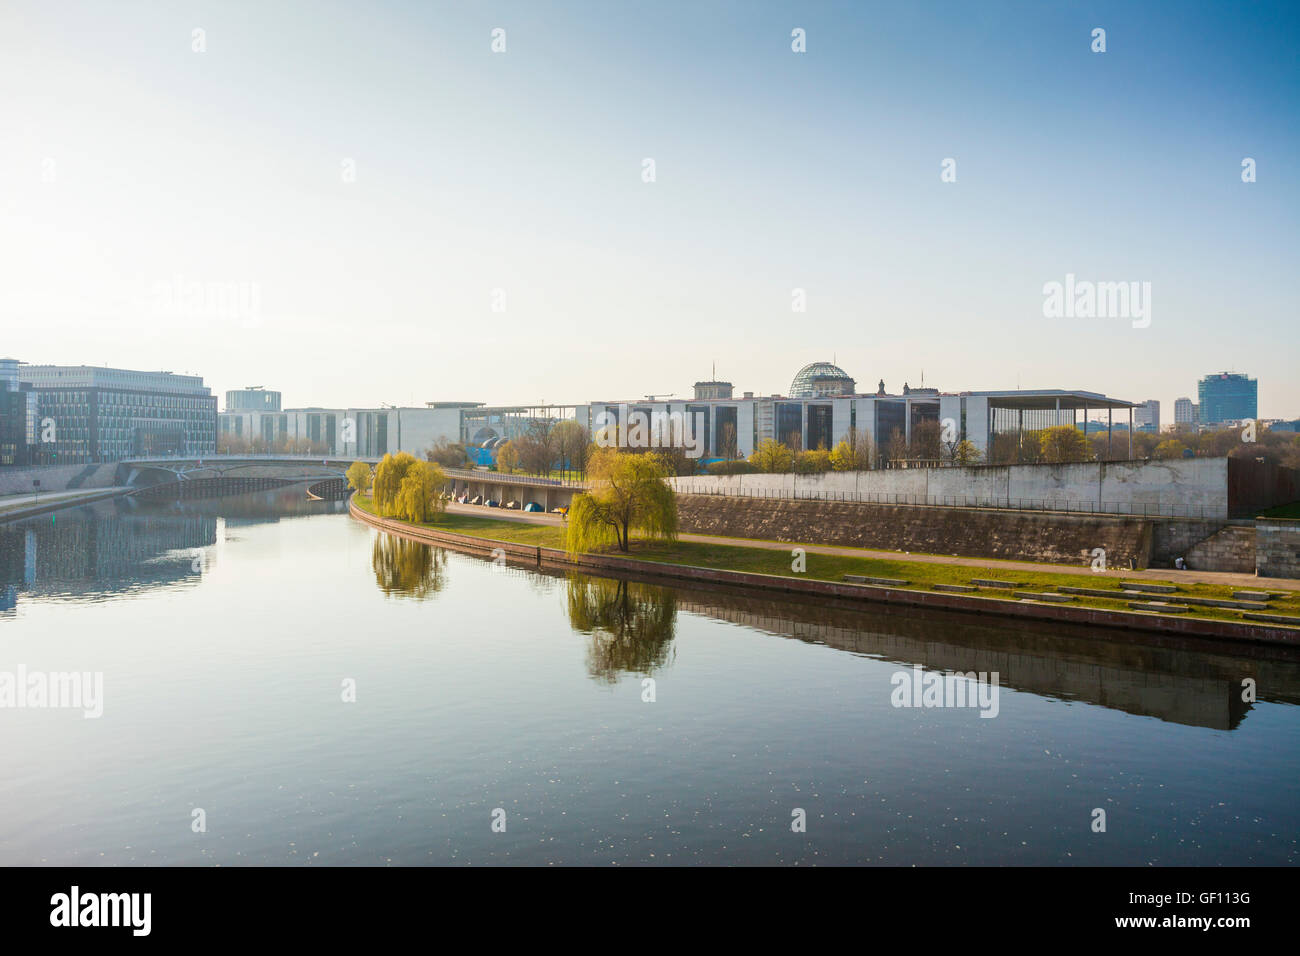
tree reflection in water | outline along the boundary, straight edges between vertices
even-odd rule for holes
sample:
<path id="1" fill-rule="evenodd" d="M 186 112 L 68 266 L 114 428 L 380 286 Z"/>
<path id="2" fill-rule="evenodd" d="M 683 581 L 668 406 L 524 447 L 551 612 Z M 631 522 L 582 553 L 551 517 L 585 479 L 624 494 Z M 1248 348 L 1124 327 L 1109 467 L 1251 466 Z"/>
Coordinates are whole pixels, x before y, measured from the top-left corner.
<path id="1" fill-rule="evenodd" d="M 444 550 L 393 535 L 380 533 L 376 535 L 372 552 L 372 564 L 378 586 L 385 594 L 407 596 L 419 599 L 440 591 L 446 583 L 445 571 L 447 560 Z"/>
<path id="2" fill-rule="evenodd" d="M 677 611 L 676 593 L 671 589 L 642 583 L 570 573 L 567 583 L 567 599 L 569 619 L 574 629 L 592 638 L 588 651 L 587 666 L 592 677 L 613 684 L 623 672 L 647 675 L 671 663 Z"/>

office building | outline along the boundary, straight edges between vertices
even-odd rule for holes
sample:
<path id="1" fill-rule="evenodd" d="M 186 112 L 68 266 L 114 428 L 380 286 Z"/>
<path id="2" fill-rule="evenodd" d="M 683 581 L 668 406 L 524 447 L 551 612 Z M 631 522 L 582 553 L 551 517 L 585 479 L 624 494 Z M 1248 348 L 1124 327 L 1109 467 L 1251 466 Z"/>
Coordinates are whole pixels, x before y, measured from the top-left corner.
<path id="1" fill-rule="evenodd" d="M 108 462 L 134 457 L 212 454 L 216 450 L 217 400 L 199 376 L 87 366 L 20 365 L 18 378 L 35 393 L 41 438 L 38 451 L 40 464 L 70 464 Z M 44 441 L 47 424 L 52 441 Z"/>
<path id="2" fill-rule="evenodd" d="M 266 389 L 262 386 L 251 386 L 244 389 L 234 390 L 227 390 L 225 398 L 225 411 L 230 412 L 256 411 L 271 412 L 281 412 L 281 392 Z"/>
<path id="3" fill-rule="evenodd" d="M 1198 382 L 1198 393 L 1201 423 L 1209 425 L 1257 418 L 1257 381 L 1241 373 L 1223 372 L 1205 376 Z"/>
<path id="4" fill-rule="evenodd" d="M 1140 403 L 1134 407 L 1134 425 L 1139 431 L 1154 432 L 1160 431 L 1160 401 L 1151 399 Z"/>

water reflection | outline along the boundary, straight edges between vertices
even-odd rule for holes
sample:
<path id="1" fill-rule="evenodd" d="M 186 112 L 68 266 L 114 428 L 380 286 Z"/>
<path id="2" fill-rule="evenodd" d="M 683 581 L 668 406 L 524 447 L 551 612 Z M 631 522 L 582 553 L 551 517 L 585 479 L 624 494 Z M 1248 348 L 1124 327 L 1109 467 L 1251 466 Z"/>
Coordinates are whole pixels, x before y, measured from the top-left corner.
<path id="1" fill-rule="evenodd" d="M 447 555 L 444 550 L 385 533 L 376 533 L 372 548 L 372 565 L 377 585 L 385 594 L 422 599 L 442 590 L 446 582 Z"/>
<path id="2" fill-rule="evenodd" d="M 677 595 L 672 588 L 621 579 L 615 579 L 571 573 L 567 581 L 567 608 L 570 625 L 577 631 L 590 637 L 587 659 L 588 671 L 593 678 L 606 683 L 615 683 L 625 673 L 648 676 L 670 664 L 673 656 L 672 645 L 677 618 Z"/>
<path id="3" fill-rule="evenodd" d="M 216 567 L 218 542 L 225 538 L 227 527 L 278 522 L 282 519 L 340 511 L 343 503 L 308 500 L 304 484 L 221 499 L 150 502 L 120 497 L 0 525 L 0 617 L 13 615 L 24 595 L 92 602 L 143 590 L 196 586 L 204 573 Z"/>

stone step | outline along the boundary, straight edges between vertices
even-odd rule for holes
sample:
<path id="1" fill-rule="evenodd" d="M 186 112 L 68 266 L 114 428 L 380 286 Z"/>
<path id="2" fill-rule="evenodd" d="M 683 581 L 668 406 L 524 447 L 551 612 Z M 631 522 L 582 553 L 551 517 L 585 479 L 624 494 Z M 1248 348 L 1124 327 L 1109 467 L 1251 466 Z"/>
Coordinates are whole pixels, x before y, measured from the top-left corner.
<path id="1" fill-rule="evenodd" d="M 905 580 L 871 577 L 848 574 L 844 574 L 842 580 L 852 583 L 868 584 L 886 586 L 900 587 L 907 586 L 910 582 Z"/>
<path id="2" fill-rule="evenodd" d="M 1075 600 L 1074 595 L 1049 592 L 1037 592 L 1015 591 L 1012 595 L 1018 598 L 1030 600 L 1058 603 L 1070 602 Z"/>
<path id="3" fill-rule="evenodd" d="M 1179 600 L 1187 604 L 1210 607 L 1216 607 L 1246 610 L 1267 610 L 1270 605 L 1262 602 L 1180 596 Z"/>
<path id="4" fill-rule="evenodd" d="M 1273 592 L 1253 591 L 1234 591 L 1233 597 L 1240 600 L 1259 601 L 1267 602 L 1280 595 Z"/>
<path id="5" fill-rule="evenodd" d="M 1022 584 L 991 579 L 971 579 L 970 584 L 981 587 L 1005 589 L 1013 589 L 1023 587 Z"/>
<path id="6" fill-rule="evenodd" d="M 1249 620 L 1268 623 L 1295 626 L 1300 626 L 1300 617 L 1271 614 L 1247 613 L 1243 613 L 1242 617 Z"/>
<path id="7" fill-rule="evenodd" d="M 1118 599 L 1134 596 L 1141 596 L 1141 592 L 1133 590 L 1112 590 L 1066 586 L 1061 586 L 1057 589 L 1063 593 L 1088 596 Z"/>
<path id="8" fill-rule="evenodd" d="M 1128 606 L 1132 609 L 1145 611 L 1149 611 L 1163 613 L 1187 613 L 1192 609 L 1188 606 L 1183 604 L 1172 604 L 1164 602 L 1155 601 L 1153 602 L 1129 602 Z"/>
<path id="9" fill-rule="evenodd" d="M 1126 589 L 1130 589 L 1150 593 L 1176 593 L 1179 589 L 1175 586 L 1169 585 L 1153 584 L 1142 582 L 1133 582 L 1119 581 L 1119 587 Z"/>
<path id="10" fill-rule="evenodd" d="M 965 593 L 978 593 L 978 587 L 950 584 L 935 584 L 931 586 L 932 590 L 944 592 Z"/>

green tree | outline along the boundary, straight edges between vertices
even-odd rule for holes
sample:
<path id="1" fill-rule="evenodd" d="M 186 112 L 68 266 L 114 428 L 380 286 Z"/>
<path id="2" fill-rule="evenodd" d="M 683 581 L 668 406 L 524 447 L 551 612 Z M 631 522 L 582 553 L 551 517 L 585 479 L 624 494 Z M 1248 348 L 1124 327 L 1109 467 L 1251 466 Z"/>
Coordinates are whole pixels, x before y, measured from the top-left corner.
<path id="1" fill-rule="evenodd" d="M 1163 441 L 1158 444 L 1154 450 L 1154 457 L 1158 459 L 1172 459 L 1181 458 L 1186 447 L 1180 440 L 1170 438 Z"/>
<path id="2" fill-rule="evenodd" d="M 373 497 L 376 510 L 382 515 L 391 516 L 396 514 L 395 505 L 402 481 L 410 467 L 418 461 L 407 452 L 399 452 L 395 455 L 387 453 L 381 460 L 376 470 L 373 485 Z"/>
<path id="3" fill-rule="evenodd" d="M 575 495 L 567 517 L 566 546 L 570 553 L 581 553 L 614 544 L 623 552 L 629 551 L 631 533 L 637 530 L 643 537 L 674 542 L 677 534 L 678 519 L 675 493 L 665 482 L 668 470 L 657 456 L 632 454 L 609 448 L 601 448 L 593 455 L 588 466 L 589 492 Z"/>
<path id="4" fill-rule="evenodd" d="M 786 473 L 792 469 L 794 455 L 789 447 L 770 438 L 762 440 L 749 459 L 751 463 L 762 472 L 769 473 Z"/>
<path id="5" fill-rule="evenodd" d="M 792 469 L 796 474 L 812 474 L 823 473 L 831 470 L 832 464 L 831 453 L 823 449 L 798 452 L 794 457 Z"/>
<path id="6" fill-rule="evenodd" d="M 831 468 L 836 471 L 857 471 L 868 470 L 871 466 L 871 447 L 868 435 L 851 426 L 845 438 L 840 441 L 830 453 Z"/>
<path id="7" fill-rule="evenodd" d="M 371 479 L 371 468 L 366 462 L 354 461 L 349 467 L 346 473 L 347 484 L 359 495 L 365 495 Z"/>
<path id="8" fill-rule="evenodd" d="M 445 502 L 440 495 L 447 482 L 446 475 L 436 463 L 414 461 L 407 470 L 401 481 L 394 506 L 397 515 L 411 522 L 422 523 L 433 519 L 445 510 Z"/>
<path id="9" fill-rule="evenodd" d="M 962 440 L 953 448 L 951 454 L 954 464 L 965 466 L 977 464 L 980 459 L 980 452 L 973 442 L 966 440 Z"/>
<path id="10" fill-rule="evenodd" d="M 1042 459 L 1051 463 L 1076 462 L 1085 460 L 1088 454 L 1088 443 L 1083 431 L 1071 425 L 1060 425 L 1046 428 L 1041 431 L 1039 438 Z"/>
<path id="11" fill-rule="evenodd" d="M 505 474 L 511 473 L 519 467 L 519 454 L 514 442 L 508 441 L 496 448 L 496 466 L 498 471 Z"/>

